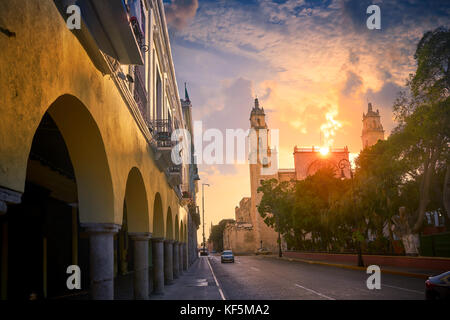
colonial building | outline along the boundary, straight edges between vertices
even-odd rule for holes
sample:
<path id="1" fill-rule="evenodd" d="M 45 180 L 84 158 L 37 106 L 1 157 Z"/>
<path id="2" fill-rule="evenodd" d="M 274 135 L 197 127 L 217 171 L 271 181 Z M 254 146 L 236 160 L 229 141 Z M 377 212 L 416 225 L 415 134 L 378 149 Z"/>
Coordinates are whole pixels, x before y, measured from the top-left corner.
<path id="1" fill-rule="evenodd" d="M 189 264 L 193 264 L 198 257 L 197 245 L 197 233 L 200 223 L 200 215 L 196 200 L 196 195 L 198 191 L 198 182 L 200 179 L 198 173 L 198 168 L 195 160 L 194 137 L 192 115 L 192 106 L 187 89 L 185 84 L 185 98 L 180 100 L 181 101 L 185 123 L 185 129 L 190 133 L 190 145 L 186 147 L 190 148 L 190 160 L 185 173 L 188 178 L 183 186 L 183 197 L 188 200 L 186 203 L 189 211 L 187 223 L 188 233 L 188 258 Z"/>
<path id="2" fill-rule="evenodd" d="M 108 1 L 42 0 L 10 0 L 0 2 L 0 178 L 0 283 L 2 299 L 33 299 L 89 296 L 93 299 L 133 298 L 146 300 L 151 292 L 159 294 L 193 262 L 191 233 L 195 228 L 195 211 L 190 210 L 190 204 L 195 203 L 197 173 L 190 163 L 172 163 L 171 155 L 174 144 L 170 137 L 174 130 L 184 128 L 192 131 L 190 107 L 183 104 L 179 97 L 162 0 L 112 0 Z M 69 29 L 67 21 L 74 12 L 66 9 L 76 3 L 81 11 L 80 29 Z M 81 288 L 67 287 L 68 270 L 76 270 L 78 265 L 81 271 Z M 122 290 L 131 286 L 133 290 Z"/>
<path id="3" fill-rule="evenodd" d="M 368 103 L 368 110 L 366 114 L 363 113 L 363 121 L 362 119 L 363 124 L 362 135 L 361 137 L 362 141 L 363 149 L 371 146 L 375 144 L 380 140 L 384 140 L 384 132 L 380 117 L 379 110 L 373 111 L 372 103 Z"/>
<path id="4" fill-rule="evenodd" d="M 350 178 L 349 155 L 348 147 L 336 148 L 304 147 L 300 148 L 296 146 L 293 153 L 295 168 L 291 169 L 276 169 L 276 150 L 271 149 L 269 139 L 269 129 L 266 122 L 264 109 L 260 107 L 258 99 L 255 99 L 255 104 L 251 111 L 250 118 L 251 129 L 255 129 L 258 146 L 253 149 L 256 155 L 250 152 L 249 158 L 255 157 L 257 161 L 250 161 L 250 171 L 251 193 L 250 198 L 245 197 L 240 202 L 240 206 L 235 208 L 236 223 L 227 225 L 224 232 L 224 248 L 231 249 L 237 253 L 253 253 L 260 248 L 265 248 L 274 253 L 278 252 L 278 235 L 273 228 L 267 226 L 256 208 L 261 200 L 263 194 L 256 192 L 262 180 L 273 179 L 280 181 L 290 181 L 301 180 L 314 173 L 321 168 L 328 167 L 334 168 L 338 177 L 344 174 L 346 178 Z M 265 174 L 262 169 L 272 167 L 277 170 L 273 173 Z M 261 146 L 268 151 L 261 154 L 266 156 L 261 156 L 259 151 Z M 284 240 L 281 245 L 285 247 Z M 339 164 L 345 163 L 345 167 Z"/>

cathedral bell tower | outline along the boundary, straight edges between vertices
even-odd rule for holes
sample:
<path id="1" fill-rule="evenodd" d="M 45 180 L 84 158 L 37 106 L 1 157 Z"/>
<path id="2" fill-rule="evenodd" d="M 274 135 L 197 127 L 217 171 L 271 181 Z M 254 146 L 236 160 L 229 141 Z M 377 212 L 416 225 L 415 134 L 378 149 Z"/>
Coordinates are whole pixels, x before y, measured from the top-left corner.
<path id="1" fill-rule="evenodd" d="M 254 106 L 251 111 L 250 116 L 249 154 L 250 184 L 251 191 L 250 206 L 250 221 L 254 231 L 250 237 L 245 242 L 251 243 L 255 251 L 260 247 L 264 247 L 275 253 L 277 248 L 278 233 L 272 228 L 266 225 L 264 220 L 258 212 L 257 207 L 261 200 L 262 194 L 257 192 L 262 180 L 274 178 L 278 178 L 278 173 L 276 161 L 276 150 L 272 150 L 269 131 L 264 110 L 260 105 L 257 97 L 254 101 Z"/>
<path id="2" fill-rule="evenodd" d="M 251 111 L 250 118 L 250 125 L 251 129 L 249 138 L 250 140 L 250 149 L 249 158 L 250 164 L 262 165 L 265 167 L 269 165 L 270 153 L 269 129 L 266 122 L 264 108 L 260 107 L 258 98 L 256 98 L 254 102 L 254 106 Z"/>
<path id="3" fill-rule="evenodd" d="M 371 146 L 375 144 L 380 140 L 384 140 L 384 132 L 383 127 L 381 123 L 380 117 L 379 110 L 373 111 L 371 103 L 368 103 L 368 110 L 366 114 L 363 113 L 363 123 L 362 136 L 361 136 L 363 148 L 364 149 Z"/>

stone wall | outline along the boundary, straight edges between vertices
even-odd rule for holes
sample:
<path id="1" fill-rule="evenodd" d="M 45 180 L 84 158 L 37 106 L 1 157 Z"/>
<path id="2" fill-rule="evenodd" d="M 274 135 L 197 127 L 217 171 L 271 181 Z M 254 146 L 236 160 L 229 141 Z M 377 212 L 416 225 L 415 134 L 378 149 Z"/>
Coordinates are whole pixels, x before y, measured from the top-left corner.
<path id="1" fill-rule="evenodd" d="M 249 197 L 244 197 L 240 202 L 238 207 L 235 208 L 235 218 L 236 222 L 247 223 L 251 223 L 252 220 L 250 214 L 250 208 L 251 202 Z"/>
<path id="2" fill-rule="evenodd" d="M 255 252 L 255 233 L 252 225 L 247 223 L 236 223 L 232 224 L 228 224 L 224 231 L 223 240 L 224 250 L 232 250 L 236 254 L 251 254 Z"/>

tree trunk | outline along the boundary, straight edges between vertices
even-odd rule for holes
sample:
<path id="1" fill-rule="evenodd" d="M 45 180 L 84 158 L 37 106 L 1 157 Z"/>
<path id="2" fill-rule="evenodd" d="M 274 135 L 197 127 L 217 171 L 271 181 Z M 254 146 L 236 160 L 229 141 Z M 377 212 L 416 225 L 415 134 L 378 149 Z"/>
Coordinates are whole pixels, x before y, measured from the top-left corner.
<path id="1" fill-rule="evenodd" d="M 447 167 L 444 181 L 443 190 L 443 201 L 444 207 L 446 211 L 448 219 L 450 219 L 450 164 L 448 164 Z"/>
<path id="2" fill-rule="evenodd" d="M 417 211 L 418 213 L 416 222 L 414 225 L 412 233 L 418 233 L 422 226 L 425 214 L 426 208 L 429 203 L 429 194 L 432 176 L 433 176 L 436 164 L 439 154 L 438 150 L 433 150 L 430 157 L 428 161 L 425 162 L 424 166 L 424 170 L 423 179 L 421 185 L 419 206 Z"/>

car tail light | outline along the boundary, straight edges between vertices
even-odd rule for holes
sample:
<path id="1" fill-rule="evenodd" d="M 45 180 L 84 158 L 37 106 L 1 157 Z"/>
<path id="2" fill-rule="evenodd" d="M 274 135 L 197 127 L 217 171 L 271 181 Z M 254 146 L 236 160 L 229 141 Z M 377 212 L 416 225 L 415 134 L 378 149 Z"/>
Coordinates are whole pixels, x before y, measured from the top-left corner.
<path id="1" fill-rule="evenodd" d="M 425 282 L 426 288 L 430 289 L 434 287 L 435 287 L 435 283 L 434 285 L 430 280 L 426 280 Z"/>

